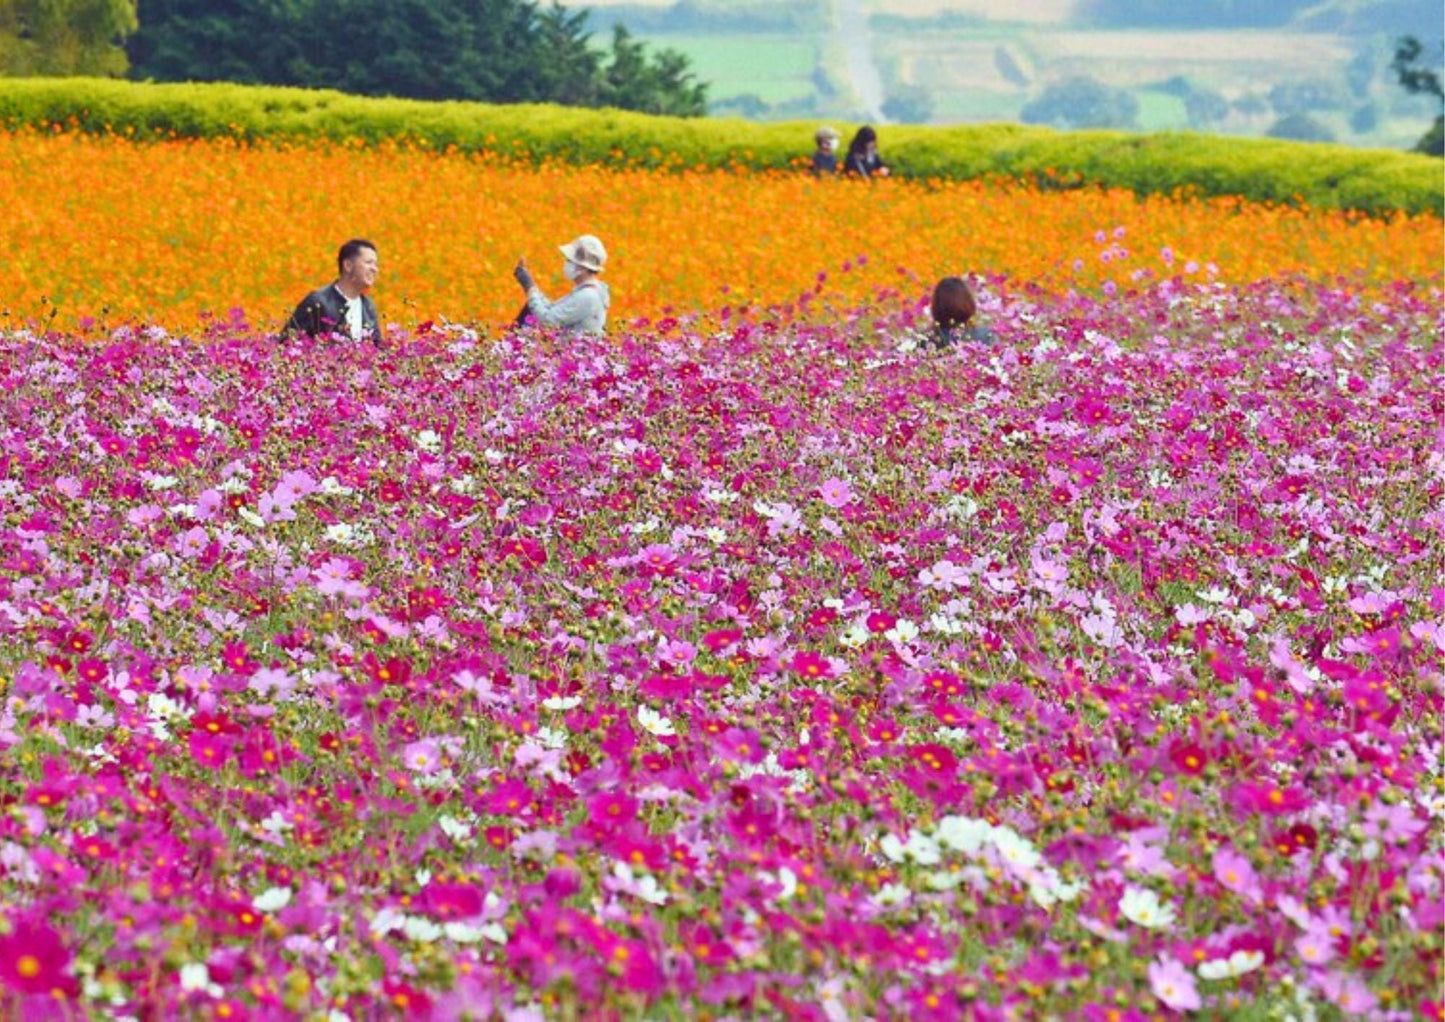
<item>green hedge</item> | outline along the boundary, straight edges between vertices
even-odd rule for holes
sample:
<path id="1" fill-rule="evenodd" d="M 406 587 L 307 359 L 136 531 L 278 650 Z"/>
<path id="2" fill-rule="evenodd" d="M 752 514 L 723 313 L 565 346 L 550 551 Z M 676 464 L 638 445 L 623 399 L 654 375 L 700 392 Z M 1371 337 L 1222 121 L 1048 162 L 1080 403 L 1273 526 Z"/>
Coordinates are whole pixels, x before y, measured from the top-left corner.
<path id="1" fill-rule="evenodd" d="M 0 123 L 10 126 L 64 124 L 87 131 L 129 133 L 141 138 L 230 136 L 251 139 L 403 140 L 443 149 L 492 150 L 535 159 L 670 166 L 785 168 L 809 154 L 814 122 L 758 123 L 734 119 L 678 119 L 607 110 L 367 98 L 330 91 L 220 84 L 146 84 L 103 79 L 0 79 Z M 919 179 L 953 179 L 998 176 L 1035 180 L 1052 187 L 1117 186 L 1143 193 L 1190 192 L 1385 214 L 1397 211 L 1441 214 L 1445 201 L 1445 172 L 1441 160 L 1409 153 L 1267 139 L 1168 133 L 1146 135 L 1112 131 L 1063 132 L 1023 125 L 973 125 L 952 127 L 890 126 L 882 132 L 883 151 L 899 175 Z"/>

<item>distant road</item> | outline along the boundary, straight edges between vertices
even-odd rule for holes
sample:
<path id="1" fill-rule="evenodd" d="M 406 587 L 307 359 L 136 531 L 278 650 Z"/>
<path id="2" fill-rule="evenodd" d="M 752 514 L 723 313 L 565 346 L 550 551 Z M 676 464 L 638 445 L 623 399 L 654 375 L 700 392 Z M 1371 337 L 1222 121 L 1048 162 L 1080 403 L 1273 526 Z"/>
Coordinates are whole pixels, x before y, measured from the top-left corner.
<path id="1" fill-rule="evenodd" d="M 871 29 L 863 9 L 862 0 L 837 0 L 839 31 L 843 42 L 847 73 L 867 119 L 875 123 L 883 123 L 887 120 L 883 115 L 884 90 L 881 75 L 874 58 Z"/>

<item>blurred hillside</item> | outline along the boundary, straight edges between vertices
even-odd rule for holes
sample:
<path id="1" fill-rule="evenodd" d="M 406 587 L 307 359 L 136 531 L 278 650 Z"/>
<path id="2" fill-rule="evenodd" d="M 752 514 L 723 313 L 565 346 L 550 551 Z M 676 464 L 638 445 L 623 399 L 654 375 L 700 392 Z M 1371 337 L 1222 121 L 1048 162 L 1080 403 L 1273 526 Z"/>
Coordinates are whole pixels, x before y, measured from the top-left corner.
<path id="1" fill-rule="evenodd" d="M 1408 149 L 1438 113 L 1438 101 L 1402 90 L 1389 64 L 1399 37 L 1413 34 L 1425 44 L 1425 67 L 1441 64 L 1442 15 L 1438 0 L 1199 0 L 1187 4 L 1169 0 L 729 0 L 575 0 L 568 6 L 590 11 L 592 28 L 604 32 L 619 22 L 653 45 L 685 53 L 708 88 L 709 112 L 765 119 L 812 118 L 849 123 L 954 123 L 1022 121 L 1068 127 L 1112 127 L 1327 139 L 1358 145 Z"/>

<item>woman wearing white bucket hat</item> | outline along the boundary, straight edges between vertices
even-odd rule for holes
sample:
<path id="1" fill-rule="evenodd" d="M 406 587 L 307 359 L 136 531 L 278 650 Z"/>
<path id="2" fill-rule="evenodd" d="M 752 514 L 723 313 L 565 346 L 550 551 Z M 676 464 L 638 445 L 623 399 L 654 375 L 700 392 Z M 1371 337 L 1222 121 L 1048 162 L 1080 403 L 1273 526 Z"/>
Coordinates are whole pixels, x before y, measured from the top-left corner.
<path id="1" fill-rule="evenodd" d="M 513 274 L 527 295 L 526 304 L 515 325 L 520 326 L 530 317 L 543 327 L 559 329 L 572 334 L 604 332 L 611 293 L 606 284 L 597 278 L 604 269 L 607 257 L 606 249 L 595 235 L 582 235 L 559 248 L 564 258 L 563 273 L 574 285 L 571 292 L 554 302 L 549 300 L 536 284 L 523 259 L 519 259 Z"/>

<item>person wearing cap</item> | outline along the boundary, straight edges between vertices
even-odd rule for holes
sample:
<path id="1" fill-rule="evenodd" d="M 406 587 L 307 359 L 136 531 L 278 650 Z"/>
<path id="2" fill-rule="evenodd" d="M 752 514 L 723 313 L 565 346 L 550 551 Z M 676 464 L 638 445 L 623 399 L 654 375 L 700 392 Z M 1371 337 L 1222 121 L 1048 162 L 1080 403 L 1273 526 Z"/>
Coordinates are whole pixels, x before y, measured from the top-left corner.
<path id="1" fill-rule="evenodd" d="M 535 282 L 523 259 L 519 259 L 513 275 L 526 293 L 526 305 L 517 325 L 530 316 L 540 326 L 564 331 L 570 334 L 602 334 L 606 325 L 610 296 L 607 285 L 597 278 L 605 266 L 607 254 L 602 242 L 594 235 L 583 235 L 559 247 L 564 258 L 563 273 L 574 286 L 569 293 L 555 301 L 549 300 Z"/>
<path id="2" fill-rule="evenodd" d="M 812 158 L 812 173 L 816 176 L 836 173 L 838 169 L 837 146 L 840 139 L 839 133 L 830 126 L 821 126 L 815 133 L 816 148 Z"/>

